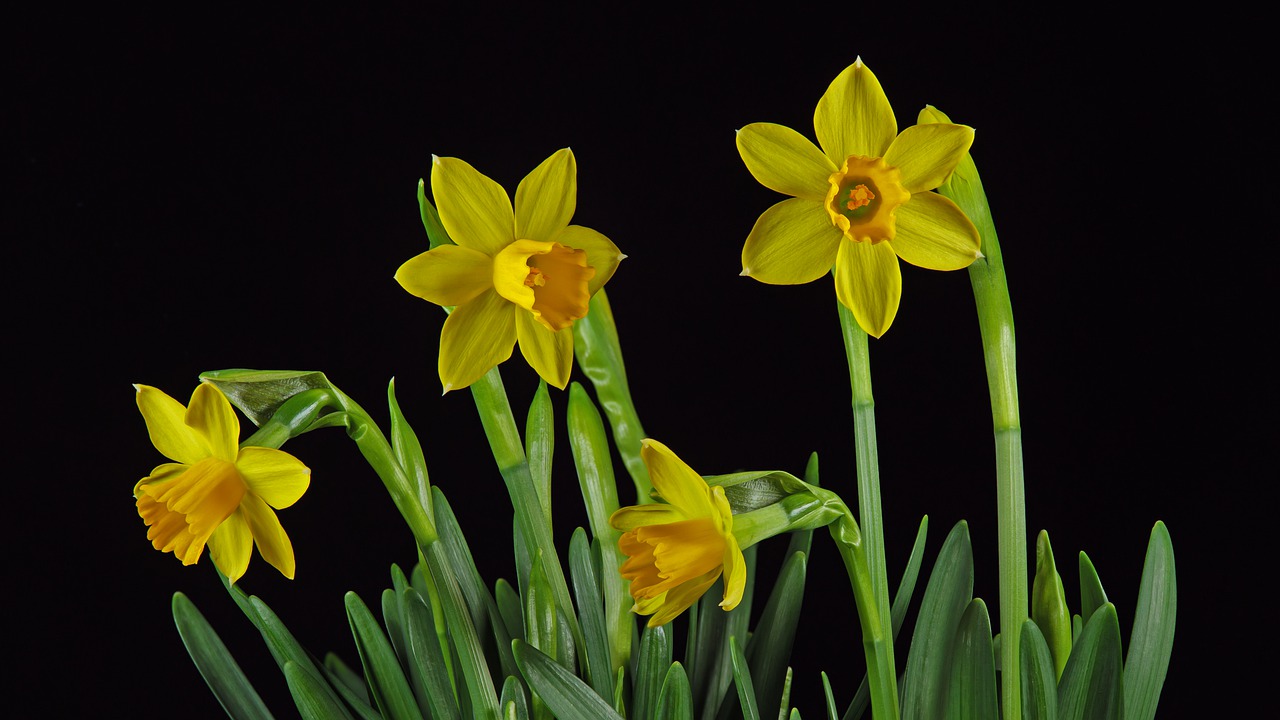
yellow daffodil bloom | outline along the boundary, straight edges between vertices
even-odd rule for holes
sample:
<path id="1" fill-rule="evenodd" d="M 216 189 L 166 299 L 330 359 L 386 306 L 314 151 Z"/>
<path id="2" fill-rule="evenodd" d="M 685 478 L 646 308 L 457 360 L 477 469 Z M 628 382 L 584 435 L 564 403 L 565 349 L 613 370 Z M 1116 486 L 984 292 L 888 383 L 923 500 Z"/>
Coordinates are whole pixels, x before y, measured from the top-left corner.
<path id="1" fill-rule="evenodd" d="M 630 581 L 630 593 L 635 601 L 633 611 L 642 615 L 652 615 L 647 625 L 656 627 L 671 621 L 696 601 L 723 573 L 725 590 L 720 607 L 730 611 L 741 602 L 746 582 L 746 565 L 739 543 L 733 532 L 733 516 L 723 488 L 710 486 L 693 470 L 664 445 L 652 439 L 642 441 L 641 456 L 650 473 L 654 489 L 665 502 L 621 508 L 612 515 L 610 523 L 624 534 L 619 538 L 619 547 L 629 558 L 621 567 L 621 575 Z"/>
<path id="2" fill-rule="evenodd" d="M 836 77 L 818 103 L 813 121 L 820 149 L 793 129 L 771 123 L 754 123 L 739 130 L 736 144 L 748 169 L 763 186 L 793 197 L 769 208 L 759 217 L 742 250 L 743 275 L 771 284 L 800 284 L 818 279 L 834 267 L 837 295 L 867 333 L 878 338 L 888 330 L 897 312 L 902 289 L 898 259 L 933 270 L 961 270 L 981 256 L 979 236 L 973 224 L 951 200 L 931 191 L 943 183 L 969 148 L 973 139 L 973 128 L 947 123 L 916 125 L 899 132 L 893 111 L 876 77 L 859 59 Z"/>
<path id="3" fill-rule="evenodd" d="M 214 564 L 233 583 L 245 573 L 255 542 L 263 558 L 291 580 L 295 574 L 295 558 L 291 543 L 272 508 L 288 508 L 308 489 L 310 470 L 293 456 L 276 449 L 257 447 L 238 448 L 239 422 L 229 401 L 218 388 L 208 383 L 197 386 L 187 407 L 152 386 L 136 385 L 136 400 L 155 448 L 174 462 L 162 464 L 134 486 L 137 511 L 149 528 L 147 536 L 157 550 L 171 552 L 187 566 L 196 563 L 207 543 Z"/>
<path id="4" fill-rule="evenodd" d="M 518 185 L 514 204 L 501 186 L 460 159 L 434 157 L 430 183 L 442 224 L 456 245 L 443 245 L 404 262 L 394 277 L 407 292 L 442 306 L 456 306 L 442 327 L 438 369 L 445 392 L 469 386 L 493 367 L 509 358 L 517 341 L 526 361 L 550 384 L 563 389 L 568 381 L 573 359 L 573 323 L 587 314 L 589 298 L 609 280 L 623 256 L 611 241 L 596 230 L 568 224 L 576 208 L 576 161 L 570 149 L 561 149 L 537 167 Z"/>

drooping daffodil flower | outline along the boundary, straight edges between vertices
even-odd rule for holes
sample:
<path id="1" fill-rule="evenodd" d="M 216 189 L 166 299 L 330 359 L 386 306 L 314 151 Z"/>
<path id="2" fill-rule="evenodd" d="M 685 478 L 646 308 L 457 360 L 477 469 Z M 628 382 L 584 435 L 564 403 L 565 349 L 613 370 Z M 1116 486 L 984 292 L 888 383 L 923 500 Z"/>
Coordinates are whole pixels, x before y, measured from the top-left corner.
<path id="1" fill-rule="evenodd" d="M 441 306 L 456 306 L 442 326 L 438 371 L 445 391 L 468 387 L 495 366 L 509 358 L 516 342 L 528 363 L 550 384 L 562 389 L 567 385 L 573 358 L 573 323 L 587 314 L 589 298 L 609 280 L 623 256 L 610 239 L 590 228 L 569 224 L 576 207 L 576 160 L 567 147 L 553 154 L 525 177 L 517 188 L 514 206 L 504 188 L 460 159 L 434 157 L 430 183 L 443 228 L 457 245 L 444 244 L 404 262 L 394 277 L 407 292 Z"/>
<path id="2" fill-rule="evenodd" d="M 262 447 L 239 447 L 239 421 L 227 397 L 215 386 L 204 382 L 196 388 L 187 407 L 154 387 L 136 384 L 136 400 L 155 448 L 174 462 L 160 465 L 133 487 L 137 511 L 149 528 L 147 536 L 157 550 L 171 552 L 187 566 L 196 563 L 207 543 L 214 563 L 231 582 L 236 582 L 247 569 L 255 542 L 264 559 L 291 580 L 295 573 L 295 558 L 292 546 L 273 509 L 289 508 L 309 487 L 310 471 L 301 461 L 280 450 Z"/>
<path id="3" fill-rule="evenodd" d="M 792 197 L 769 208 L 757 220 L 742 249 L 742 274 L 770 284 L 810 283 L 834 268 L 837 296 L 868 334 L 880 338 L 894 320 L 902 291 L 898 259 L 932 270 L 961 270 L 981 256 L 979 235 L 973 224 L 951 200 L 931 191 L 944 183 L 973 141 L 973 128 L 944 122 L 909 127 L 899 133 L 894 113 L 875 75 L 859 59 L 836 77 L 819 101 L 813 117 L 818 147 L 796 131 L 778 124 L 754 123 L 740 129 L 735 142 L 749 171 L 764 186 Z"/>
<path id="4" fill-rule="evenodd" d="M 641 458 L 649 470 L 655 492 L 665 502 L 620 508 L 609 519 L 614 528 L 623 531 L 618 547 L 629 557 L 621 566 L 621 575 L 629 580 L 634 613 L 652 616 L 647 624 L 654 628 L 671 621 L 701 597 L 720 576 L 724 575 L 724 592 L 720 607 L 731 611 L 743 598 L 747 571 L 741 548 L 733 532 L 733 514 L 723 488 L 711 486 L 668 448 L 657 440 L 642 440 Z"/>

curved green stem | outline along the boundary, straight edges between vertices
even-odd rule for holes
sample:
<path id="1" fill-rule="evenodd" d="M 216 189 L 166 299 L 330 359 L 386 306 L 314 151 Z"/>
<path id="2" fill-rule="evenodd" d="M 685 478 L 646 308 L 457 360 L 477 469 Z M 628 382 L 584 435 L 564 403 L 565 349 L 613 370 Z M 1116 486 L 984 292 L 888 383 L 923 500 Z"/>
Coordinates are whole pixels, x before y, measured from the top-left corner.
<path id="1" fill-rule="evenodd" d="M 876 718 L 897 717 L 898 709 L 891 621 L 878 470 L 878 457 L 875 430 L 874 401 L 872 393 L 867 335 L 857 323 L 849 309 L 837 303 L 849 368 L 855 429 L 859 523 L 861 530 L 860 552 L 864 555 L 866 595 L 859 598 L 859 613 L 864 626 L 864 639 L 869 629 L 864 623 L 872 621 L 876 622 L 875 637 L 880 639 L 876 648 L 880 671 L 894 688 L 890 711 L 889 698 L 881 697 L 881 704 L 877 707 L 875 690 L 872 695 L 873 714 Z M 864 613 L 863 604 L 870 605 Z"/>
<path id="2" fill-rule="evenodd" d="M 865 547 L 865 536 L 859 533 L 858 526 L 846 509 L 844 517 L 828 526 L 844 562 L 855 598 L 855 603 L 863 633 L 863 643 L 873 718 L 877 720 L 895 720 L 900 716 L 892 629 L 884 630 L 892 618 L 886 610 L 882 614 L 878 599 L 879 593 L 871 578 Z"/>
<path id="3" fill-rule="evenodd" d="M 956 202 L 976 226 L 982 239 L 982 256 L 968 268 L 977 308 L 992 410 L 996 457 L 997 479 L 1001 654 L 1003 717 L 1007 720 L 1020 720 L 1020 629 L 1029 615 L 1028 556 L 1021 433 L 1018 406 L 1014 328 L 1012 310 L 999 243 L 981 181 L 971 157 L 967 153 L 948 182 L 939 188 L 940 193 Z"/>

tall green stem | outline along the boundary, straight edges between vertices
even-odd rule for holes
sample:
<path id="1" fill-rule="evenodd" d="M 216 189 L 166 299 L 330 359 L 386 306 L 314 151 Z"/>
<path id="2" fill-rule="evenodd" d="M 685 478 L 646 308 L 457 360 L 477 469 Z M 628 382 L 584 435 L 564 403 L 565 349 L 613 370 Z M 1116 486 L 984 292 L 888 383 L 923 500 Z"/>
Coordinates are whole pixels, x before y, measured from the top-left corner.
<path id="1" fill-rule="evenodd" d="M 851 583 L 863 636 L 864 653 L 867 666 L 867 678 L 873 717 L 877 720 L 897 720 L 900 711 L 898 696 L 896 669 L 893 652 L 893 636 L 891 626 L 885 633 L 886 621 L 892 622 L 888 614 L 880 614 L 877 597 L 878 593 L 870 577 L 865 549 L 865 536 L 860 533 L 856 523 L 846 508 L 844 517 L 830 525 L 829 529 L 844 562 Z"/>
<path id="2" fill-rule="evenodd" d="M 871 594 L 868 598 L 859 598 L 859 603 L 872 600 L 874 613 L 869 615 L 858 609 L 862 618 L 872 617 L 878 625 L 876 636 L 885 640 L 878 651 L 882 672 L 887 672 L 896 687 L 890 611 L 878 469 L 878 457 L 875 430 L 874 401 L 872 393 L 867 335 L 857 323 L 851 312 L 841 304 L 837 303 L 849 368 L 855 429 L 858 503 L 862 547 Z M 873 692 L 873 715 L 878 718 L 897 717 L 897 691 L 892 694 L 892 712 L 887 706 L 876 707 Z"/>
<path id="3" fill-rule="evenodd" d="M 1005 720 L 1020 720 L 1019 648 L 1021 627 L 1028 616 L 1028 558 L 1021 434 L 1018 406 L 1013 315 L 998 239 L 981 181 L 971 156 L 966 154 L 948 182 L 939 188 L 940 193 L 956 202 L 979 230 L 983 256 L 969 266 L 969 272 L 977 308 L 992 410 L 996 452 L 999 554 L 1002 697 Z"/>

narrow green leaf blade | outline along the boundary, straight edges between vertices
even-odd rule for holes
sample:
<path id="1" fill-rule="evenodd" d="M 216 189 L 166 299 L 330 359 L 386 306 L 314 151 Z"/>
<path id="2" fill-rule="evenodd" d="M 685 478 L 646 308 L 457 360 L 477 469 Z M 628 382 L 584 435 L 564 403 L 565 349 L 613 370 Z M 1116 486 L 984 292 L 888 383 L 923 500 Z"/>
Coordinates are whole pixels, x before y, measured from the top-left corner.
<path id="1" fill-rule="evenodd" d="M 674 662 L 669 668 L 661 690 L 655 715 L 656 720 L 693 720 L 693 703 L 690 684 L 686 673 L 683 667 L 679 662 Z"/>
<path id="2" fill-rule="evenodd" d="M 1081 618 L 1091 618 L 1098 608 L 1102 607 L 1108 600 L 1099 576 L 1093 564 L 1086 553 L 1082 551 L 1079 555 L 1079 574 L 1081 598 Z"/>
<path id="3" fill-rule="evenodd" d="M 652 717 L 657 707 L 658 699 L 665 676 L 672 662 L 672 641 L 670 624 L 656 627 L 645 627 L 641 636 L 635 685 L 633 689 L 633 699 L 634 717 L 643 719 Z"/>
<path id="4" fill-rule="evenodd" d="M 519 677 L 509 675 L 504 682 L 500 698 L 500 704 L 504 709 L 505 717 L 514 720 L 530 720 L 530 711 L 524 686 Z"/>
<path id="5" fill-rule="evenodd" d="M 972 598 L 973 578 L 972 551 L 966 522 L 960 521 L 952 529 L 941 548 L 923 597 L 912 639 L 902 686 L 902 717 L 908 720 L 918 718 L 929 719 L 942 717 L 946 702 L 946 689 L 950 677 L 953 641 L 959 621 Z"/>
<path id="6" fill-rule="evenodd" d="M 349 620 L 373 699 L 380 712 L 390 720 L 423 720 L 415 698 L 389 640 L 368 608 L 355 592 L 348 592 L 344 598 Z"/>
<path id="7" fill-rule="evenodd" d="M 1175 563 L 1171 538 L 1163 522 L 1157 522 L 1151 533 L 1144 565 L 1128 652 L 1124 669 L 1125 707 L 1125 720 L 1150 720 L 1154 718 L 1172 652 L 1177 608 L 1177 588 Z"/>
<path id="8" fill-rule="evenodd" d="M 237 720 L 269 720 L 273 717 L 217 634 L 190 600 L 182 592 L 173 594 L 172 610 L 178 631 L 195 665 L 215 696 L 229 715 Z"/>
<path id="9" fill-rule="evenodd" d="M 999 717 L 999 704 L 991 623 L 985 603 L 980 599 L 974 599 L 969 604 L 960 620 L 954 641 L 950 684 L 948 690 L 948 720 L 986 720 Z"/>
<path id="10" fill-rule="evenodd" d="M 293 661 L 286 661 L 283 670 L 289 689 L 299 713 L 304 720 L 332 720 L 336 718 L 351 718 L 344 706 L 336 700 L 331 689 L 308 670 Z"/>
<path id="11" fill-rule="evenodd" d="M 408 666 L 410 674 L 415 677 L 415 689 L 421 686 L 426 696 L 419 695 L 420 707 L 424 699 L 434 720 L 462 720 L 462 715 L 456 699 L 453 685 L 440 641 L 435 631 L 435 619 L 431 607 L 415 588 L 407 587 L 400 592 L 400 603 L 410 659 Z"/>
<path id="12" fill-rule="evenodd" d="M 555 661 L 523 641 L 513 640 L 513 652 L 517 665 L 530 688 L 537 693 L 560 720 L 623 720 L 610 705 L 587 685 Z"/>
<path id="13" fill-rule="evenodd" d="M 757 706 L 765 708 L 778 707 L 782 699 L 782 692 L 803 600 L 808 558 L 802 553 L 797 552 L 788 557 L 784 562 L 759 622 L 748 643 L 746 652 L 756 690 Z"/>
<path id="14" fill-rule="evenodd" d="M 610 659 L 608 634 L 604 613 L 604 597 L 597 578 L 591 544 L 582 528 L 577 528 L 571 537 L 569 552 L 570 577 L 579 614 L 579 623 L 583 634 L 587 666 L 583 674 L 595 691 L 603 697 L 611 696 L 614 683 L 614 673 Z"/>
<path id="15" fill-rule="evenodd" d="M 1073 650 L 1058 687 L 1058 720 L 1122 720 L 1124 716 L 1120 637 L 1117 614 L 1114 605 L 1106 603 L 1096 611 L 1086 624 L 1079 640 Z"/>
<path id="16" fill-rule="evenodd" d="M 552 522 L 551 499 L 551 481 L 554 444 L 554 411 L 545 380 L 540 380 L 538 388 L 530 405 L 526 421 L 525 441 L 527 458 L 531 475 L 544 516 L 545 522 L 549 528 Z"/>
<path id="17" fill-rule="evenodd" d="M 1029 619 L 1024 622 L 1020 636 L 1021 652 L 1021 667 L 1020 678 L 1023 716 L 1025 720 L 1057 720 L 1057 678 L 1054 660 L 1044 636 L 1033 620 Z"/>
<path id="18" fill-rule="evenodd" d="M 760 716 L 756 701 L 756 694 L 749 666 L 740 645 L 735 637 L 730 637 L 730 645 L 731 657 L 735 685 L 743 719 L 748 720 L 759 720 Z M 830 688 L 827 684 L 828 697 L 830 701 Z"/>

